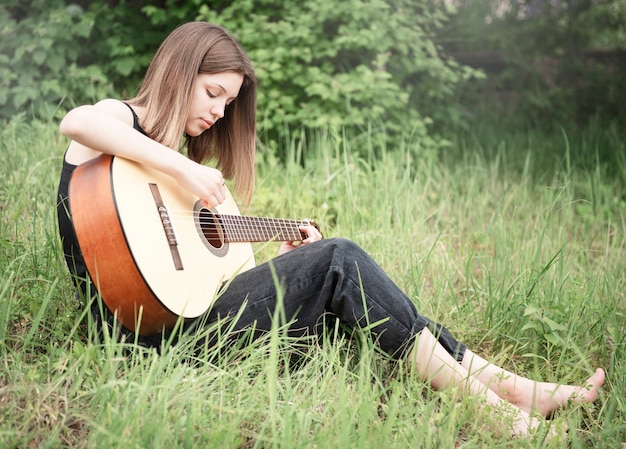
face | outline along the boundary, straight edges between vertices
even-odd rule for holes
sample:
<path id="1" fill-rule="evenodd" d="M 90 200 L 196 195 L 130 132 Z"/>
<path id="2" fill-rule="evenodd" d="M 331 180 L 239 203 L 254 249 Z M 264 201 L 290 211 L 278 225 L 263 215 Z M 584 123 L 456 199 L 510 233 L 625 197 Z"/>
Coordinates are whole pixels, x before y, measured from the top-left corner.
<path id="1" fill-rule="evenodd" d="M 190 136 L 198 136 L 215 124 L 215 122 L 224 116 L 225 109 L 230 103 L 236 99 L 243 81 L 243 75 L 232 72 L 223 72 L 210 74 L 204 73 L 197 75 L 193 89 L 191 106 L 185 127 L 186 133 Z"/>

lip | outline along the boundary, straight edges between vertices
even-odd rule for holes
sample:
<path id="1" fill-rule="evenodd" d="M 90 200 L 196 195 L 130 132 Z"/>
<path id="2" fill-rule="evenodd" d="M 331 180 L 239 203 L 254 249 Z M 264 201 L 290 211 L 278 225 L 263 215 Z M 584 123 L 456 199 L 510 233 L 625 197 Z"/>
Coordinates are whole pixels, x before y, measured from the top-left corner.
<path id="1" fill-rule="evenodd" d="M 213 126 L 214 122 L 209 121 L 204 119 L 200 119 L 203 124 L 204 124 L 206 129 L 211 128 L 209 127 Z"/>

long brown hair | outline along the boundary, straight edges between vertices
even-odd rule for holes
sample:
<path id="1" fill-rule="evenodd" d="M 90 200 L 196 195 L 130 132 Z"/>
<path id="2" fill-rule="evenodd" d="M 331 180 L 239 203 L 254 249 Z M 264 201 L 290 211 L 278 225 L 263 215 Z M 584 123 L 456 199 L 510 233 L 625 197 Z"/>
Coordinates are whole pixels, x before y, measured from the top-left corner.
<path id="1" fill-rule="evenodd" d="M 176 28 L 163 42 L 157 51 L 147 71 L 138 93 L 129 103 L 146 108 L 141 125 L 151 138 L 171 148 L 179 148 L 190 106 L 193 86 L 197 75 L 203 73 L 234 72 L 243 75 L 243 82 L 237 97 L 225 110 L 224 117 L 199 136 L 186 138 L 187 152 L 190 159 L 202 163 L 214 159 L 226 178 L 235 178 L 235 190 L 246 202 L 251 198 L 254 182 L 254 162 L 256 138 L 256 80 L 252 64 L 237 40 L 222 27 L 205 22 L 190 22 Z"/>

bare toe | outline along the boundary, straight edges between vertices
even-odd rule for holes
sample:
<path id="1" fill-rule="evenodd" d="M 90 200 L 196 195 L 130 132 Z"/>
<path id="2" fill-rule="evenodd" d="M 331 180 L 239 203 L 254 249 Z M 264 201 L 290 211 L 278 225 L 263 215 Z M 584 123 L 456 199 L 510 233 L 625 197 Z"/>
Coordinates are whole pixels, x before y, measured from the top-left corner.
<path id="1" fill-rule="evenodd" d="M 605 374 L 604 369 L 598 368 L 594 374 L 588 379 L 586 384 L 578 389 L 570 397 L 570 401 L 580 403 L 587 402 L 594 402 L 598 397 L 600 387 L 602 386 L 605 380 Z"/>

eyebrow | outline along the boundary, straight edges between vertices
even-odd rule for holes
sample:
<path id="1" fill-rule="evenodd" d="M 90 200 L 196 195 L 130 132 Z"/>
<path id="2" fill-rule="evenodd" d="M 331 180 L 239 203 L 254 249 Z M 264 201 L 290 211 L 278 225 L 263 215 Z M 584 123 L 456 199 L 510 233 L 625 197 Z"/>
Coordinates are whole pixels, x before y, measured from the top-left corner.
<path id="1" fill-rule="evenodd" d="M 209 81 L 209 83 L 220 88 L 223 93 L 228 94 L 227 90 L 220 84 L 215 82 Z M 233 100 L 237 98 L 237 95 L 235 95 L 235 96 L 228 98 Z"/>

